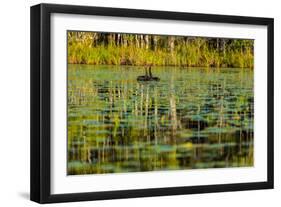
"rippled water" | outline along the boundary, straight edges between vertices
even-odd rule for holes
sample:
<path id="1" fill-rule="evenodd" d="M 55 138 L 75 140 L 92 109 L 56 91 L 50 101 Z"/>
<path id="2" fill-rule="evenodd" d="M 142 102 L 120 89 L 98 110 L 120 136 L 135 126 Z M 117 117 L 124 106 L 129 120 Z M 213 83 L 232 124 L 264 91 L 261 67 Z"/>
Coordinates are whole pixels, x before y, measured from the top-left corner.
<path id="1" fill-rule="evenodd" d="M 137 82 L 137 77 L 144 74 L 144 67 L 114 66 L 68 65 L 68 174 L 88 174 L 185 169 L 213 168 L 253 166 L 253 122 L 254 118 L 253 79 L 253 71 L 249 69 L 223 69 L 156 67 L 152 69 L 153 75 L 160 78 L 160 82 Z"/>

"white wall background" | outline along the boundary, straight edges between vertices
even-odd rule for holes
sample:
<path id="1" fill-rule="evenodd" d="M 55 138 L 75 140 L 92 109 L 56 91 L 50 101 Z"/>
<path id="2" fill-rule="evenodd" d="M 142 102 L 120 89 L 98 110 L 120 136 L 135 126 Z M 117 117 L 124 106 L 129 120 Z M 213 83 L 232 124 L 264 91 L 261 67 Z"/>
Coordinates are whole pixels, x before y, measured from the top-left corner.
<path id="1" fill-rule="evenodd" d="M 175 196 L 129 199 L 124 199 L 120 200 L 54 204 L 53 206 L 120 206 L 124 207 L 128 206 L 163 206 L 184 205 L 194 206 L 198 207 L 203 206 L 226 206 L 230 207 L 235 206 L 251 206 L 255 205 L 264 206 L 268 205 L 277 206 L 281 201 L 281 154 L 279 148 L 281 142 L 279 138 L 281 134 L 281 97 L 279 94 L 281 87 L 281 60 L 280 43 L 281 31 L 281 15 L 280 11 L 281 5 L 278 0 L 257 0 L 253 1 L 249 0 L 233 0 L 229 1 L 221 0 L 153 0 L 97 0 L 93 1 L 87 0 L 59 0 L 55 1 L 35 0 L 26 1 L 14 0 L 1 1 L 0 14 L 1 31 L 0 34 L 0 58 L 1 62 L 0 67 L 1 72 L 0 79 L 0 92 L 1 96 L 0 103 L 0 167 L 0 206 L 36 206 L 36 203 L 29 201 L 29 152 L 30 146 L 29 137 L 30 117 L 29 102 L 30 96 L 29 89 L 30 85 L 29 58 L 29 6 L 39 3 L 51 3 L 74 4 L 131 8 L 143 9 L 166 10 L 187 12 L 208 13 L 251 16 L 271 17 L 275 18 L 275 132 L 275 190 L 266 190 L 220 193 Z"/>

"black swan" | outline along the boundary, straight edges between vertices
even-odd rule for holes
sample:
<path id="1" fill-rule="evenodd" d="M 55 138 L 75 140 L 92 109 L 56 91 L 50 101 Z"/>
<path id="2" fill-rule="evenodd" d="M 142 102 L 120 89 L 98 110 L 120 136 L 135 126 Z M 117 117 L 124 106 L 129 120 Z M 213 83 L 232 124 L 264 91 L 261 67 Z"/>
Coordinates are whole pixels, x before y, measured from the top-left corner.
<path id="1" fill-rule="evenodd" d="M 145 68 L 145 75 L 143 76 L 139 76 L 137 77 L 137 81 L 160 81 L 160 78 L 158 77 L 153 77 L 151 70 L 151 66 L 149 66 L 149 74 L 147 74 L 147 68 Z"/>

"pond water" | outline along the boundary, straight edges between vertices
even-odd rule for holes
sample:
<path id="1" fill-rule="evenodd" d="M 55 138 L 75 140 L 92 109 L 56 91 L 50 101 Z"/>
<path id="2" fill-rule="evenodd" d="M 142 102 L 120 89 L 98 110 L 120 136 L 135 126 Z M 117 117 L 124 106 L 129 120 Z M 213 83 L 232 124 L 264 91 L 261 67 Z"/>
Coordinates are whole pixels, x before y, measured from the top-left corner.
<path id="1" fill-rule="evenodd" d="M 159 77 L 160 81 L 137 82 L 137 77 L 144 74 L 144 68 L 133 66 L 105 66 L 83 65 L 68 65 L 68 166 L 68 175 L 130 172 L 168 170 L 214 168 L 253 166 L 253 145 L 254 137 L 253 133 L 254 111 L 253 84 L 253 69 L 230 69 L 159 67 L 152 67 L 153 76 Z"/>

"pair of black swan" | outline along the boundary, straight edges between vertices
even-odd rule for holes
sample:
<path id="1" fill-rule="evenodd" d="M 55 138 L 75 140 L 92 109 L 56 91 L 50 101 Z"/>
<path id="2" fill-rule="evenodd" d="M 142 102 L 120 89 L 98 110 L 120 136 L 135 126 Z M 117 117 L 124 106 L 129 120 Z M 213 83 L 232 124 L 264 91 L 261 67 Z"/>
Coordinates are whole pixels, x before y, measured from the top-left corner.
<path id="1" fill-rule="evenodd" d="M 158 77 L 153 77 L 151 70 L 151 65 L 150 65 L 148 70 L 150 71 L 147 73 L 147 67 L 145 67 L 145 75 L 143 76 L 139 76 L 137 77 L 137 81 L 160 81 L 160 78 Z"/>

